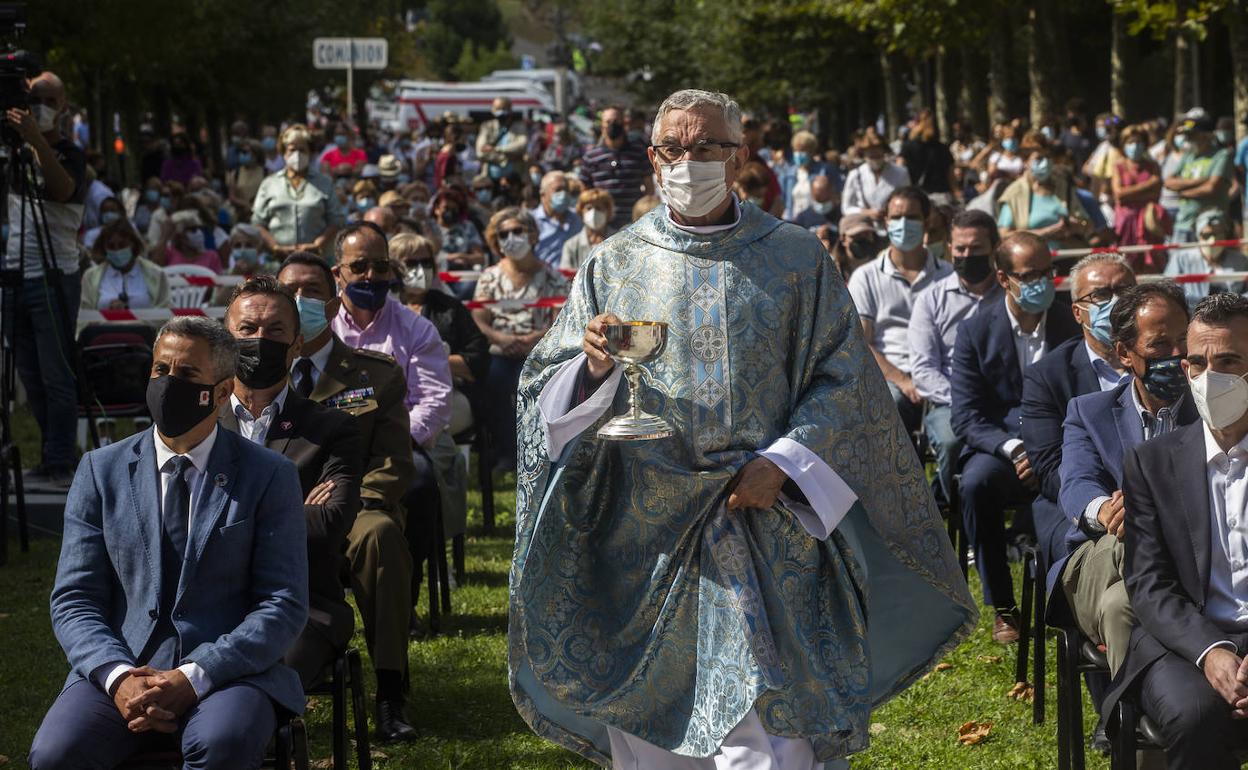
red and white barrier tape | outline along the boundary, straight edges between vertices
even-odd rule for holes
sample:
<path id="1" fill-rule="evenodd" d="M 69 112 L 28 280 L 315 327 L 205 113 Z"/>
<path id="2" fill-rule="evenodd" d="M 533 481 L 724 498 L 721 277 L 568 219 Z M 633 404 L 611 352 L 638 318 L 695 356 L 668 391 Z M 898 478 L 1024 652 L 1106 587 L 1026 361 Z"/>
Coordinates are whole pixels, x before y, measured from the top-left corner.
<path id="1" fill-rule="evenodd" d="M 203 316 L 220 319 L 224 317 L 226 308 L 220 307 L 196 308 L 151 308 L 116 310 L 80 310 L 78 314 L 79 324 L 120 323 L 127 323 L 157 321 L 165 321 L 178 316 Z"/>
<path id="2" fill-rule="evenodd" d="M 440 272 L 439 277 L 442 282 L 448 284 L 463 282 L 472 282 L 480 280 L 482 273 L 481 271 L 452 270 Z M 575 277 L 577 271 L 569 269 L 559 268 L 559 272 L 566 278 L 570 279 Z"/>
<path id="3" fill-rule="evenodd" d="M 1203 273 L 1176 275 L 1144 274 L 1137 276 L 1137 280 L 1142 283 L 1169 280 L 1179 284 L 1195 284 L 1216 282 L 1220 283 L 1227 282 L 1248 281 L 1248 272 L 1237 272 L 1235 273 L 1227 273 L 1207 274 Z M 1054 279 L 1058 290 L 1070 290 L 1070 282 L 1068 277 L 1060 276 Z"/>
<path id="4" fill-rule="evenodd" d="M 1058 249 L 1051 252 L 1054 258 L 1082 257 L 1092 254 L 1130 254 L 1160 252 L 1183 249 L 1191 249 L 1203 246 L 1217 246 L 1233 248 L 1248 244 L 1248 239 L 1239 240 L 1230 239 L 1216 241 L 1209 243 L 1196 242 L 1182 243 L 1147 244 L 1123 246 L 1109 246 L 1069 249 Z"/>

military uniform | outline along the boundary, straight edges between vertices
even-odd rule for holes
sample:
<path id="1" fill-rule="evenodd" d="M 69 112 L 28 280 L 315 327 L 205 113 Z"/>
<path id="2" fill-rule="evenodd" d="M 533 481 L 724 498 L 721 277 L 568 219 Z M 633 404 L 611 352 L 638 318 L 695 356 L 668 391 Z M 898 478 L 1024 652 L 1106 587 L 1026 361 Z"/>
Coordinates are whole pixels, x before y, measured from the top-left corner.
<path id="1" fill-rule="evenodd" d="M 350 568 L 352 590 L 363 619 L 366 641 L 375 668 L 406 673 L 410 615 L 412 606 L 411 587 L 412 561 L 403 532 L 404 514 L 401 501 L 414 479 L 408 412 L 405 405 L 406 377 L 392 357 L 375 351 L 351 348 L 334 336 L 325 370 L 317 379 L 310 399 L 355 416 L 366 452 L 361 488 L 362 508 L 347 538 L 347 556 Z"/>

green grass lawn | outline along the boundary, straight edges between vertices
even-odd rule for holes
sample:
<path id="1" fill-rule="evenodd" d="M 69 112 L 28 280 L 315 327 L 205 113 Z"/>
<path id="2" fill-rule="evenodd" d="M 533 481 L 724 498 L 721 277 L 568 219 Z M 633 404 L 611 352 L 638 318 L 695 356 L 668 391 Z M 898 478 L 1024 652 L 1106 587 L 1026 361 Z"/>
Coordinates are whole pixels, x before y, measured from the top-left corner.
<path id="1" fill-rule="evenodd" d="M 548 770 L 593 767 L 576 756 L 531 734 L 512 706 L 506 684 L 506 586 L 511 550 L 514 492 L 501 484 L 498 492 L 500 536 L 484 537 L 480 531 L 479 496 L 470 492 L 471 530 L 467 546 L 467 571 L 453 595 L 453 615 L 443 619 L 443 635 L 410 643 L 411 683 L 407 713 L 421 734 L 416 744 L 373 747 L 379 767 L 444 769 L 515 768 Z M 1031 704 L 1010 700 L 1014 649 L 994 644 L 990 637 L 991 616 L 985 614 L 976 633 L 945 661 L 952 667 L 930 674 L 874 715 L 872 728 L 873 746 L 851 762 L 855 770 L 911 768 L 1008 769 L 1056 767 L 1054 657 L 1050 643 L 1047 723 L 1037 728 L 1031 724 Z M 0 569 L 0 763 L 24 767 L 27 749 L 44 712 L 61 688 L 68 667 L 51 631 L 47 605 L 59 544 L 47 539 L 35 540 L 29 554 L 18 553 L 14 538 L 10 564 Z M 321 697 L 311 705 L 308 718 L 314 760 L 329 758 L 330 701 Z M 956 741 L 959 725 L 969 721 L 993 723 L 988 739 L 978 746 L 962 746 Z M 1089 753 L 1088 768 L 1108 768 L 1107 760 Z M 1085 720 L 1090 731 L 1094 718 L 1085 696 Z M 357 634 L 355 645 L 364 650 L 362 635 Z"/>

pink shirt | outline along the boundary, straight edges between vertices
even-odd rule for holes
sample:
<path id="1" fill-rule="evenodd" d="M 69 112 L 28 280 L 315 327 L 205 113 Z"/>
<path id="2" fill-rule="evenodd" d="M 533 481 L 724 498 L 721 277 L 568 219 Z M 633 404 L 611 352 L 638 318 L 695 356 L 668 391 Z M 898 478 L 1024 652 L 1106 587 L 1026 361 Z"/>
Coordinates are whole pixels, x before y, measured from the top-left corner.
<path id="1" fill-rule="evenodd" d="M 367 155 L 362 149 L 354 148 L 345 154 L 337 147 L 322 156 L 321 163 L 326 173 L 330 173 L 339 166 L 346 166 L 353 167 L 367 162 Z"/>
<path id="2" fill-rule="evenodd" d="M 205 267 L 219 274 L 223 272 L 223 266 L 218 252 L 214 250 L 204 250 L 193 258 L 179 251 L 171 244 L 166 247 L 166 266 L 183 265 L 193 265 Z"/>
<path id="3" fill-rule="evenodd" d="M 412 311 L 391 297 L 375 315 L 368 327 L 360 328 L 343 305 L 331 323 L 333 331 L 347 346 L 380 352 L 393 356 L 407 377 L 407 397 L 405 402 L 409 412 L 410 430 L 413 441 L 428 448 L 450 423 L 450 400 L 452 385 L 448 355 L 436 329 L 430 321 Z"/>

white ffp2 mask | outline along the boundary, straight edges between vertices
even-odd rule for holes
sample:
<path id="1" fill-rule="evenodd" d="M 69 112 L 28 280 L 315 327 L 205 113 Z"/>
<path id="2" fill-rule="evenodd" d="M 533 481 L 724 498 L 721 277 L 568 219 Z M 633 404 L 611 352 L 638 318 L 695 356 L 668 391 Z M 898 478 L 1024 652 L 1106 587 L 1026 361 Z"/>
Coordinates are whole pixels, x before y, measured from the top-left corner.
<path id="1" fill-rule="evenodd" d="M 1202 419 L 1211 429 L 1220 430 L 1236 422 L 1248 411 L 1248 382 L 1241 376 L 1207 370 L 1202 374 L 1190 379 L 1191 391 L 1196 408 Z"/>
<path id="2" fill-rule="evenodd" d="M 675 211 L 685 217 L 701 217 L 709 213 L 724 201 L 728 193 L 726 179 L 726 161 L 682 161 L 677 163 L 662 165 L 662 177 L 661 187 L 666 203 Z"/>

